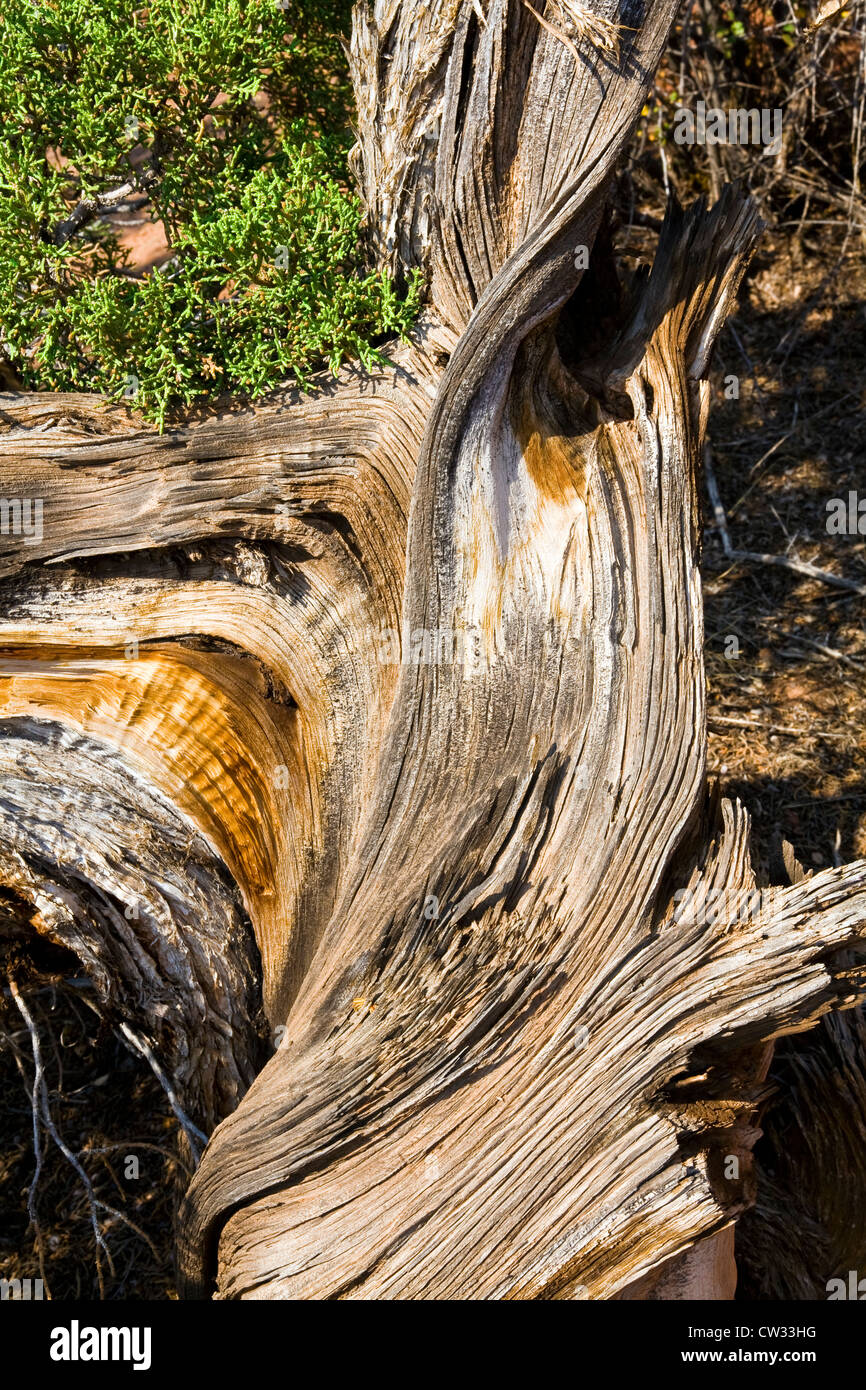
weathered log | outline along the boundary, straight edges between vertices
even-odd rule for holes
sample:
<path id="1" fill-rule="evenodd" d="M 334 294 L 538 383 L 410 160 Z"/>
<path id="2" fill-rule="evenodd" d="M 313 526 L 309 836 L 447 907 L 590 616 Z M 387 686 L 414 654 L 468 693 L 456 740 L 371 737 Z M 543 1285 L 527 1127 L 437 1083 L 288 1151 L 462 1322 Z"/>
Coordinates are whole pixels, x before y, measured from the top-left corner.
<path id="1" fill-rule="evenodd" d="M 754 1197 L 751 1154 L 773 1040 L 863 996 L 866 862 L 756 894 L 745 810 L 708 791 L 696 478 L 707 417 L 709 356 L 761 227 L 750 201 L 728 188 L 713 208 L 669 209 L 651 274 L 618 288 L 602 225 L 612 172 L 644 101 L 675 7 L 557 3 L 380 0 L 357 8 L 352 49 L 360 127 L 356 167 L 377 256 L 398 271 L 423 265 L 430 278 L 430 313 L 388 368 L 215 416 L 159 436 L 89 399 L 3 396 L 0 488 L 6 496 L 45 500 L 43 536 L 3 541 L 0 715 L 12 783 L 48 749 L 73 749 L 62 836 L 51 814 L 30 815 L 18 793 L 0 800 L 1 881 L 35 908 L 33 926 L 71 945 L 102 981 L 106 1005 L 131 1016 L 178 1072 L 203 1124 L 221 1118 L 186 1197 L 178 1239 L 185 1293 L 236 1298 L 731 1297 L 731 1225 Z M 235 883 L 260 953 L 264 1007 L 277 1049 L 235 1109 L 255 1051 L 255 1016 Z M 96 746 L 110 751 L 109 803 L 121 852 L 99 845 L 91 804 Z M 201 1015 L 223 1038 L 219 1086 L 184 1060 L 203 1045 Z M 134 965 L 145 955 L 171 1019 L 130 993 Z M 147 930 L 127 931 L 122 904 L 146 904 Z M 184 826 L 196 848 L 192 862 L 171 858 Z M 194 920 L 203 903 L 214 916 L 204 945 Z M 165 832 L 170 894 L 153 844 Z M 193 977 L 204 1002 L 192 1010 L 180 997 Z"/>

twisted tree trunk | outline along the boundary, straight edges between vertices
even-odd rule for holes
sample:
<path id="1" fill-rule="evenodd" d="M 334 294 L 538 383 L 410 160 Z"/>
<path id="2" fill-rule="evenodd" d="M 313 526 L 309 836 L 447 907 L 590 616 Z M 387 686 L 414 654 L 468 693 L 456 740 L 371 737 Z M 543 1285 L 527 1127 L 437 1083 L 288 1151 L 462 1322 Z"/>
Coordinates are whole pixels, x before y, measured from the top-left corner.
<path id="1" fill-rule="evenodd" d="M 752 1198 L 751 1148 L 773 1037 L 804 1027 L 863 993 L 866 862 L 754 894 L 745 810 L 708 793 L 696 475 L 709 401 L 707 362 L 760 228 L 753 207 L 729 188 L 712 209 L 669 210 L 651 275 L 619 287 L 603 226 L 613 169 L 642 107 L 675 10 L 673 0 L 578 7 L 574 0 L 379 0 L 357 7 L 352 45 L 359 127 L 356 169 L 379 262 L 429 276 L 430 306 L 413 339 L 372 375 L 349 370 L 306 396 L 276 392 L 261 409 L 230 408 L 161 437 L 92 398 L 3 396 L 0 487 L 6 498 L 43 499 L 42 535 L 2 536 L 0 875 L 17 925 L 73 948 L 97 980 L 106 1008 L 148 1040 L 199 1128 L 215 1131 L 182 1208 L 179 1255 L 186 1294 L 240 1298 L 731 1297 L 731 1224 Z"/>

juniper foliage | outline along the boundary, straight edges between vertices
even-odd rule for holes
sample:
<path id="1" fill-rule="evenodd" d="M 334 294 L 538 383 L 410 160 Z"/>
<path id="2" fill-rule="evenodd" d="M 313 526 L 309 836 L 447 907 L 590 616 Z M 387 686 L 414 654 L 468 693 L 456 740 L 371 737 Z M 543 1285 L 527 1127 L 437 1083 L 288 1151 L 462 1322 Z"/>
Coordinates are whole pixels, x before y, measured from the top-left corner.
<path id="1" fill-rule="evenodd" d="M 340 36 L 349 30 L 350 0 L 157 0 L 140 7 L 123 0 L 4 0 L 0 25 L 0 346 L 9 371 L 29 390 L 96 391 L 128 397 L 162 427 L 168 412 L 224 390 L 255 396 L 286 378 L 305 384 L 314 368 L 355 357 L 372 366 L 384 336 L 406 332 L 418 310 L 420 284 L 401 286 L 365 267 L 360 232 L 361 209 L 347 178 L 351 92 Z M 118 212 L 138 207 L 163 224 L 172 252 L 170 262 L 143 275 L 134 270 L 118 233 Z"/>

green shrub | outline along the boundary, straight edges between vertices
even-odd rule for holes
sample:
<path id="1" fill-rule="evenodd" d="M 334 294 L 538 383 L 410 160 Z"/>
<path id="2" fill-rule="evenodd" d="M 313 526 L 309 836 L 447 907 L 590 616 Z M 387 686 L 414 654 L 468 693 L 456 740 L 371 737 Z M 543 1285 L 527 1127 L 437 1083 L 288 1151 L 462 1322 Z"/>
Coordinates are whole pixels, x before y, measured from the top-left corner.
<path id="1" fill-rule="evenodd" d="M 354 357 L 371 366 L 383 334 L 406 331 L 418 310 L 418 282 L 399 292 L 389 277 L 365 270 L 359 235 L 361 207 L 348 188 L 351 92 L 339 34 L 348 30 L 350 4 L 343 0 L 159 0 L 139 9 L 120 0 L 4 0 L 0 26 L 0 348 L 27 389 L 94 390 L 131 399 L 162 427 L 168 411 L 225 389 L 255 396 L 286 377 L 305 383 L 314 367 Z M 131 271 L 104 198 L 127 184 L 127 200 L 149 198 L 150 215 L 164 224 L 173 254 L 168 264 L 141 277 Z"/>

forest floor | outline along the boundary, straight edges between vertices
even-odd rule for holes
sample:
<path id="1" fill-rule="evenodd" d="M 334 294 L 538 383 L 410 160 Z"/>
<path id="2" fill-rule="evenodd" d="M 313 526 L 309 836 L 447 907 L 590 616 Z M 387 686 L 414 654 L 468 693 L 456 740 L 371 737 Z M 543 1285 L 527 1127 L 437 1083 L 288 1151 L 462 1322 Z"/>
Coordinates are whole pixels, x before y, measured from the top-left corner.
<path id="1" fill-rule="evenodd" d="M 712 464 L 734 549 L 797 558 L 866 587 L 866 258 L 860 237 L 834 248 L 829 237 L 796 256 L 788 243 L 767 235 L 741 293 L 741 309 L 722 336 L 713 371 L 714 398 L 709 430 Z M 704 583 L 711 767 L 753 813 L 753 852 L 759 870 L 772 882 L 787 882 L 780 858 L 781 839 L 788 839 L 807 871 L 866 856 L 866 597 L 770 564 L 727 561 L 705 487 Z M 864 502 L 861 534 L 830 531 L 836 498 L 848 503 L 851 492 Z M 724 382 L 731 374 L 740 377 L 740 400 L 724 400 Z"/>

